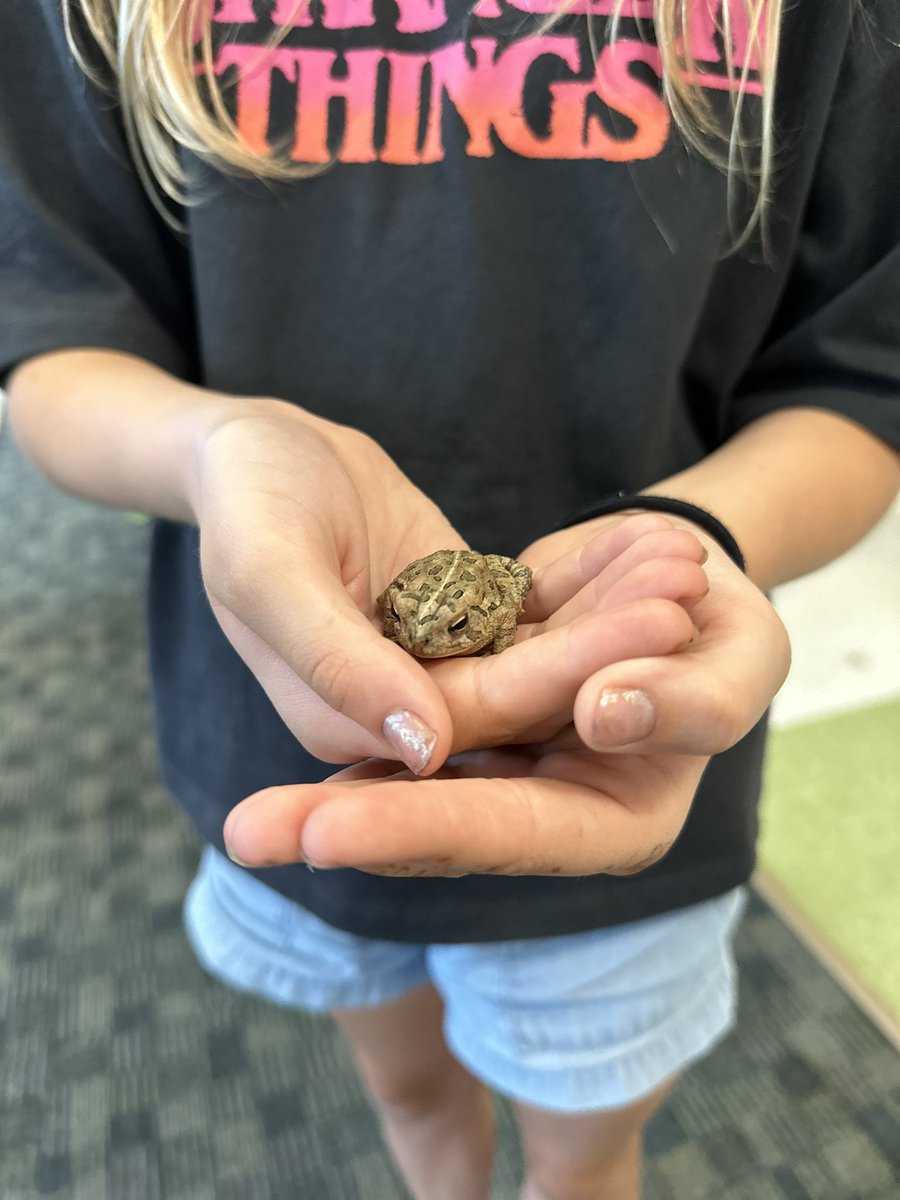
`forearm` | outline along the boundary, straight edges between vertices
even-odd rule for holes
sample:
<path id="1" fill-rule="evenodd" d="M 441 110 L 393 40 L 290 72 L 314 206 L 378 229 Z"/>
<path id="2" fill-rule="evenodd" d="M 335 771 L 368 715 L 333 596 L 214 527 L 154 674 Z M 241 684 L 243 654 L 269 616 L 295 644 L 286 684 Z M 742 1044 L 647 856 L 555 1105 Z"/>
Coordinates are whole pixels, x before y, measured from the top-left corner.
<path id="1" fill-rule="evenodd" d="M 126 354 L 97 350 L 66 350 L 29 360 L 14 372 L 9 383 L 10 425 L 25 455 L 57 487 L 94 502 L 190 523 L 196 520 L 195 482 L 197 458 L 204 439 L 218 425 L 265 401 L 239 399 L 187 384 L 145 361 Z"/>
<path id="2" fill-rule="evenodd" d="M 124 354 L 92 350 L 67 350 L 30 359 L 14 372 L 9 382 L 10 424 L 23 452 L 48 479 L 62 489 L 95 502 L 177 520 L 193 521 L 190 478 L 192 453 L 199 410 L 220 403 L 215 395 L 187 385 L 143 360 Z"/>
<path id="3" fill-rule="evenodd" d="M 745 428 L 702 462 L 649 488 L 648 492 L 685 499 L 711 511 L 730 528 L 744 552 L 749 576 L 764 590 L 820 567 L 854 545 L 887 510 L 900 485 L 900 459 L 887 445 L 854 423 L 827 411 L 808 409 L 790 409 L 768 415 Z"/>

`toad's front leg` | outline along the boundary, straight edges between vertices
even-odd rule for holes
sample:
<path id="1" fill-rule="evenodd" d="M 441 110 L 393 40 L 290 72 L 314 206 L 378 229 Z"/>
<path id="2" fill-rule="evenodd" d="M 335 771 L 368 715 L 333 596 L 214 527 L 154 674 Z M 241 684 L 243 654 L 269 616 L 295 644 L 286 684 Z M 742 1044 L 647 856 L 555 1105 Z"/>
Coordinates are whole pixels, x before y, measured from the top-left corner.
<path id="1" fill-rule="evenodd" d="M 513 613 L 508 621 L 504 622 L 497 630 L 492 646 L 492 652 L 496 654 L 501 652 L 514 644 L 517 626 L 515 613 Z"/>

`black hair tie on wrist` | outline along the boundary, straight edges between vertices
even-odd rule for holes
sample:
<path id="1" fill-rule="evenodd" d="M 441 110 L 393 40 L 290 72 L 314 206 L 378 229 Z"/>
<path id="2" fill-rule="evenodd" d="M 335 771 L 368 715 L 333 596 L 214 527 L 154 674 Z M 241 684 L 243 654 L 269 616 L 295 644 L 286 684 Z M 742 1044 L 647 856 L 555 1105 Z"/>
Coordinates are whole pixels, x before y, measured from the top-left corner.
<path id="1" fill-rule="evenodd" d="M 618 493 L 595 504 L 572 520 L 559 525 L 556 531 L 602 516 L 633 509 L 655 511 L 682 517 L 701 527 L 717 541 L 741 571 L 745 571 L 745 561 L 737 542 L 727 528 L 714 516 L 703 508 L 682 500 L 654 495 Z"/>

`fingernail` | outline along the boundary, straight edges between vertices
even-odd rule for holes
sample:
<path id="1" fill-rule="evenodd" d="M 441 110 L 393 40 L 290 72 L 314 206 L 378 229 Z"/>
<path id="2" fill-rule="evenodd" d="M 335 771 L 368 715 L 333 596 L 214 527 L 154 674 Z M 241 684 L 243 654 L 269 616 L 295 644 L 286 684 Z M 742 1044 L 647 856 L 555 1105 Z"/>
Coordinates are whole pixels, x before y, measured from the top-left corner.
<path id="1" fill-rule="evenodd" d="M 627 745 L 643 739 L 652 733 L 656 723 L 656 713 L 652 700 L 645 691 L 637 689 L 603 691 L 595 715 L 591 740 L 598 748 Z"/>
<path id="2" fill-rule="evenodd" d="M 268 860 L 251 863 L 244 860 L 234 852 L 226 844 L 226 851 L 230 859 L 238 865 L 244 868 L 252 870 L 258 870 L 287 865 L 289 865 L 282 861 Z"/>
<path id="3" fill-rule="evenodd" d="M 421 773 L 427 766 L 436 742 L 436 733 L 415 714 L 405 709 L 399 709 L 389 714 L 385 719 L 383 725 L 384 736 L 393 749 L 410 770 L 417 774 Z"/>
<path id="4" fill-rule="evenodd" d="M 228 856 L 233 862 L 242 867 L 253 869 L 254 865 L 247 862 L 238 855 L 226 841 L 225 845 L 225 849 Z"/>
<path id="5" fill-rule="evenodd" d="M 248 862 L 237 853 L 234 849 L 229 838 L 223 837 L 224 844 L 227 855 L 233 862 L 242 867 L 247 869 L 254 870 L 276 866 L 285 865 L 282 863 L 269 860 L 252 862 Z"/>

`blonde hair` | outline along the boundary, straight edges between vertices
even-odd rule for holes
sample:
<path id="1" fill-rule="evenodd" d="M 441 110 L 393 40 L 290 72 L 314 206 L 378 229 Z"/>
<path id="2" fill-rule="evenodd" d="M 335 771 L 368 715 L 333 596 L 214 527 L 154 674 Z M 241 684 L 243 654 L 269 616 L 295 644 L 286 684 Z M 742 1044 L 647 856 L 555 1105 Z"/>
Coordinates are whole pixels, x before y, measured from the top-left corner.
<path id="1" fill-rule="evenodd" d="M 182 147 L 224 171 L 274 180 L 291 180 L 319 173 L 323 166 L 293 161 L 286 150 L 259 151 L 245 143 L 228 109 L 215 70 L 212 28 L 213 0 L 62 0 L 67 37 L 82 67 L 96 79 L 73 27 L 77 9 L 114 74 L 127 134 L 138 170 L 157 204 L 160 192 L 178 204 L 192 203 L 179 151 Z M 652 0 L 652 23 L 661 60 L 663 97 L 685 142 L 727 174 L 729 218 L 735 218 L 739 184 L 749 188 L 754 201 L 734 245 L 741 245 L 758 226 L 764 228 L 774 177 L 774 88 L 783 0 L 721 0 L 721 26 L 730 110 L 727 123 L 717 118 L 706 94 L 697 81 L 701 74 L 691 41 L 691 5 L 714 0 Z M 750 131 L 745 129 L 750 62 L 758 63 L 759 115 Z M 734 62 L 732 5 L 738 6 L 747 28 L 747 40 L 740 69 Z M 608 37 L 615 42 L 627 0 L 613 0 Z M 573 6 L 576 0 L 562 0 L 559 12 L 549 14 L 536 32 L 545 33 Z M 283 24 L 273 35 L 268 46 L 278 45 L 289 27 Z M 590 17 L 588 27 L 594 58 L 598 50 Z M 291 19 L 308 4 L 308 0 L 296 0 Z"/>

